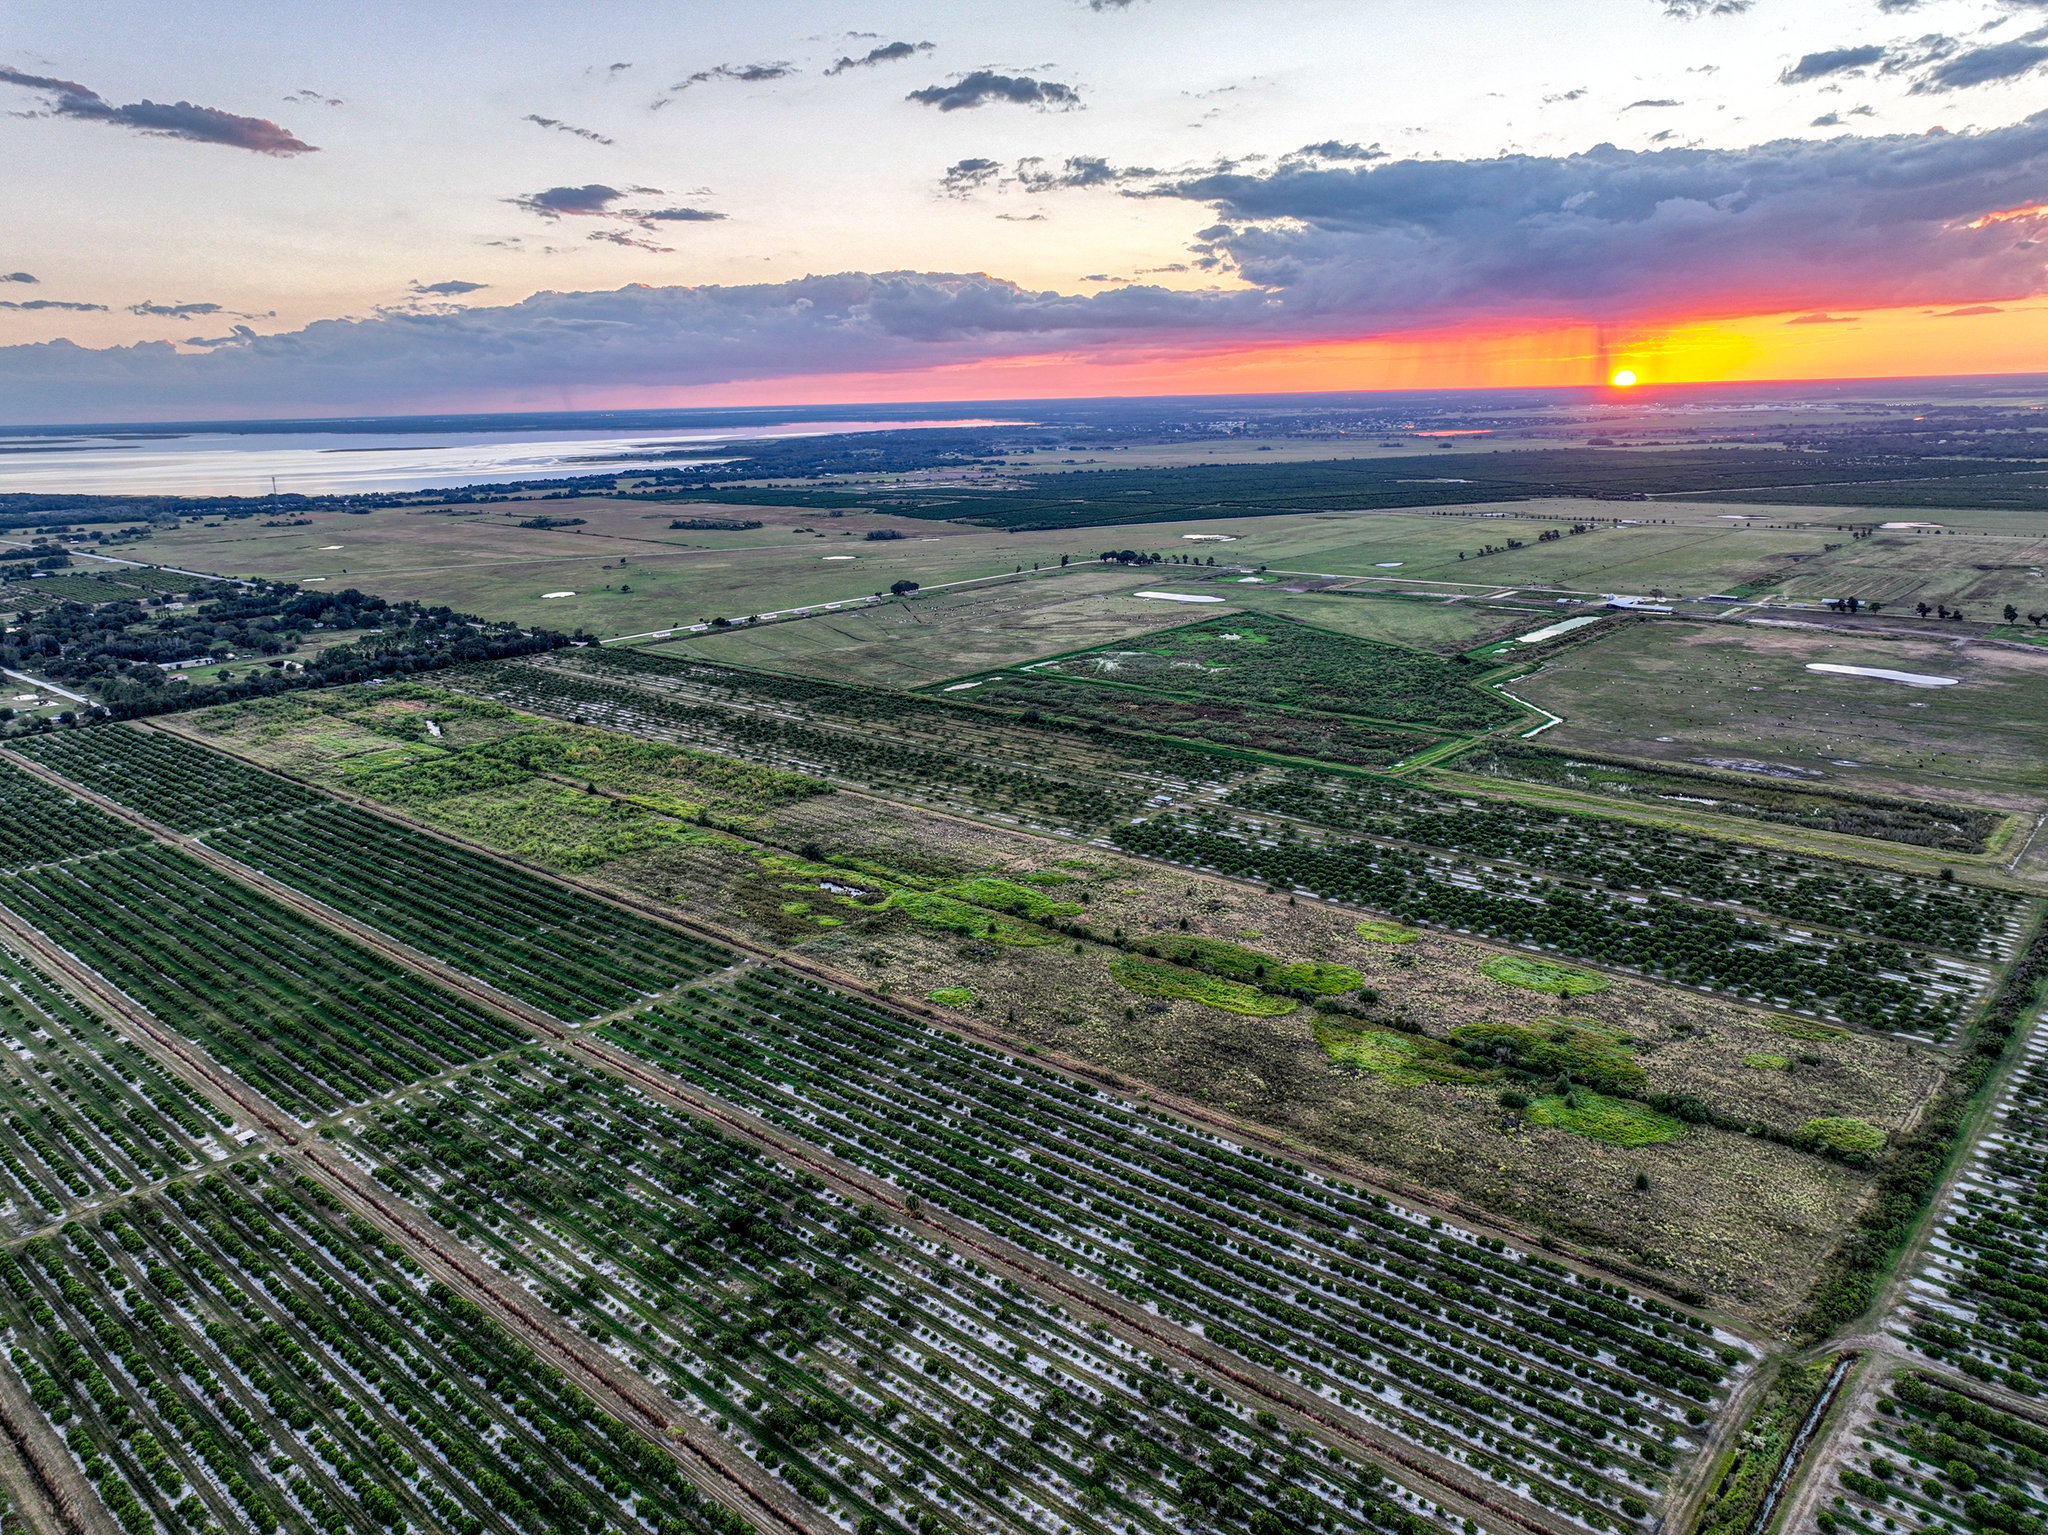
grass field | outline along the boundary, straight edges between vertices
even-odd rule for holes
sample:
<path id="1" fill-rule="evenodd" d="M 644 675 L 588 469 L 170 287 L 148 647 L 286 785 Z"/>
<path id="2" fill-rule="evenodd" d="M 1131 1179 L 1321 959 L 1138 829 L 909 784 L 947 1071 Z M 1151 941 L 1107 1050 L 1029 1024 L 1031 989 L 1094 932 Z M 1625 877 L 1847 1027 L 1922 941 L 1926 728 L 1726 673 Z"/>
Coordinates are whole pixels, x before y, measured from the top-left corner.
<path id="1" fill-rule="evenodd" d="M 2048 658 L 2011 648 L 1913 638 L 1847 637 L 1797 629 L 1664 623 L 1628 628 L 1566 653 L 1514 687 L 1517 694 L 1564 717 L 1565 723 L 1545 734 L 1543 744 L 1684 763 L 1710 757 L 1762 761 L 1800 769 L 1801 780 L 1877 792 L 1959 799 L 1988 808 L 2036 811 L 2048 805 L 2048 770 L 2041 759 L 2039 721 L 2048 715 Z M 1875 679 L 1809 673 L 1809 663 L 1844 664 L 1960 678 L 1954 687 L 1918 688 Z"/>
<path id="2" fill-rule="evenodd" d="M 1707 591 L 1759 569 L 1767 555 L 1818 551 L 1820 533 L 1756 529 L 1732 537 L 1710 507 L 1667 509 L 1689 526 L 1619 528 L 1537 545 L 1538 533 L 1581 519 L 1649 509 L 1567 499 L 1515 506 L 1512 515 L 1488 515 L 1487 509 L 1234 518 L 1122 528 L 1009 533 L 853 510 L 841 518 L 786 508 L 715 507 L 712 515 L 763 522 L 760 529 L 727 532 L 670 530 L 669 521 L 702 513 L 687 505 L 620 504 L 584 499 L 570 504 L 582 527 L 526 530 L 516 523 L 557 503 L 455 517 L 402 509 L 319 514 L 308 527 L 271 528 L 248 521 L 184 525 L 135 547 L 134 557 L 224 574 L 310 581 L 571 629 L 579 623 L 608 636 L 872 594 L 903 578 L 928 586 L 1094 556 L 1108 548 L 1188 552 L 1285 573 L 1334 574 L 1486 584 L 1549 583 L 1600 591 L 1682 581 L 1675 589 Z M 1461 563 L 1456 555 L 1513 537 L 1527 548 Z M 1231 544 L 1194 544 L 1188 533 L 1230 535 Z M 872 530 L 900 530 L 901 540 L 870 542 Z M 1775 521 L 1799 523 L 1809 515 L 1772 513 Z M 542 593 L 567 590 L 578 596 L 544 600 Z"/>

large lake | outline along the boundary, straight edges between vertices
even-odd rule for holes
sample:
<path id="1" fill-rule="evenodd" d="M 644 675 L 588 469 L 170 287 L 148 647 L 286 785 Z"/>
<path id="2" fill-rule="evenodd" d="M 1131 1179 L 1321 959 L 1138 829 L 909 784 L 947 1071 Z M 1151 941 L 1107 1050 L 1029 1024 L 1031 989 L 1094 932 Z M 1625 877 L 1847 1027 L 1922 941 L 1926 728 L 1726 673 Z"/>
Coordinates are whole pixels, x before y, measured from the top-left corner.
<path id="1" fill-rule="evenodd" d="M 0 435 L 0 492 L 205 495 L 336 494 L 460 486 L 506 480 L 550 478 L 625 467 L 664 450 L 693 445 L 843 433 L 1010 424 L 989 419 L 821 420 L 718 427 L 679 427 L 622 434 L 619 430 L 359 431 L 252 432 L 130 429 L 45 435 Z"/>

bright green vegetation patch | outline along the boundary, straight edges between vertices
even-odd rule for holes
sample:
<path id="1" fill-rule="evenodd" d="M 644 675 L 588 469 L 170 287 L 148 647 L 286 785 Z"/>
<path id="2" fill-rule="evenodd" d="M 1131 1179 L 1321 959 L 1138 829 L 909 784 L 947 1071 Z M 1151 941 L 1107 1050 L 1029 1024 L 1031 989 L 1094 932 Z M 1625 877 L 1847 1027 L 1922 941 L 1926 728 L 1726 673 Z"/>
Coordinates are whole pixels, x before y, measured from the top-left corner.
<path id="1" fill-rule="evenodd" d="M 1323 713 L 1456 730 L 1481 730 L 1522 718 L 1521 710 L 1473 685 L 1487 666 L 1462 656 L 1450 658 L 1315 627 L 1275 615 L 1246 613 L 1152 636 L 1145 649 L 1103 650 L 1061 661 L 1032 675 L 1056 672 L 1064 679 L 1114 684 L 1151 693 L 1230 704 L 1309 709 Z"/>
<path id="2" fill-rule="evenodd" d="M 1779 1054 L 1758 1052 L 1745 1055 L 1743 1063 L 1746 1067 L 1760 1070 L 1780 1072 L 1791 1071 L 1793 1063 L 1790 1058 Z"/>
<path id="3" fill-rule="evenodd" d="M 1996 813 L 1959 806 L 1787 783 L 1757 775 L 1677 765 L 1652 764 L 1596 753 L 1576 753 L 1515 742 L 1500 742 L 1455 760 L 1456 771 L 1576 789 L 1646 804 L 1670 801 L 1766 822 L 1960 852 L 1981 852 L 2002 818 Z"/>
<path id="4" fill-rule="evenodd" d="M 517 857 L 570 873 L 589 872 L 617 859 L 667 846 L 692 845 L 708 835 L 690 824 L 659 816 L 610 798 L 551 783 L 532 783 L 408 804 L 406 808 L 427 821 Z"/>
<path id="5" fill-rule="evenodd" d="M 1068 918 L 1080 915 L 1085 909 L 1080 903 L 1057 901 L 1023 885 L 992 876 L 984 876 L 945 887 L 943 893 L 974 905 L 1039 921 L 1049 918 Z"/>
<path id="6" fill-rule="evenodd" d="M 1868 1154 L 1882 1149 L 1887 1142 L 1884 1132 L 1864 1121 L 1853 1117 L 1823 1117 L 1810 1120 L 1801 1126 L 1799 1134 L 1802 1138 L 1829 1149 L 1841 1152 Z"/>
<path id="7" fill-rule="evenodd" d="M 1453 1051 L 1441 1042 L 1424 1036 L 1369 1028 L 1345 1027 L 1327 1015 L 1319 1015 L 1311 1026 L 1315 1037 L 1333 1063 L 1366 1071 L 1395 1086 L 1419 1086 L 1427 1084 L 1478 1084 L 1488 1080 L 1487 1072 L 1459 1064 Z"/>
<path id="8" fill-rule="evenodd" d="M 933 892 L 900 889 L 889 896 L 889 907 L 906 911 L 914 921 L 925 926 L 1020 947 L 1040 946 L 1060 942 L 1060 935 L 1044 929 L 1001 918 L 985 909 Z"/>
<path id="9" fill-rule="evenodd" d="M 1400 945 L 1414 943 L 1420 937 L 1416 931 L 1394 922 L 1378 919 L 1362 919 L 1354 925 L 1354 933 L 1358 936 L 1373 942 Z"/>
<path id="10" fill-rule="evenodd" d="M 971 1006 L 975 999 L 975 992 L 969 987 L 943 987 L 927 993 L 927 1000 L 949 1007 L 964 1007 Z"/>
<path id="11" fill-rule="evenodd" d="M 433 749 L 423 752 L 393 750 L 354 758 L 343 767 L 348 789 L 372 798 L 409 806 L 527 783 L 536 775 L 519 763 L 476 753 L 455 753 Z"/>
<path id="12" fill-rule="evenodd" d="M 1839 1040 L 1851 1037 L 1850 1031 L 1815 1021 L 1779 1016 L 1764 1019 L 1764 1026 L 1772 1031 L 1794 1039 L 1817 1042 Z"/>
<path id="13" fill-rule="evenodd" d="M 1496 1065 L 1507 1070 L 1554 1078 L 1566 1076 L 1594 1087 L 1622 1091 L 1640 1090 L 1646 1083 L 1646 1074 L 1632 1057 L 1633 1039 L 1592 1020 L 1561 1018 L 1541 1018 L 1533 1025 L 1484 1022 L 1454 1027 L 1450 1036 L 1470 1065 Z"/>
<path id="14" fill-rule="evenodd" d="M 1319 996 L 1334 995 L 1358 989 L 1363 979 L 1358 971 L 1344 965 L 1316 962 L 1290 962 L 1222 940 L 1183 935 L 1145 941 L 1142 952 L 1185 966 L 1247 984 Z"/>
<path id="15" fill-rule="evenodd" d="M 1479 968 L 1481 973 L 1502 984 L 1567 997 L 1591 994 L 1608 989 L 1611 981 L 1597 974 L 1547 960 L 1517 955 L 1501 955 L 1483 962 Z"/>
<path id="16" fill-rule="evenodd" d="M 1636 1147 L 1672 1141 L 1686 1130 L 1685 1122 L 1631 1100 L 1609 1097 L 1575 1086 L 1568 1094 L 1537 1099 L 1524 1111 L 1530 1120 L 1620 1146 Z"/>
<path id="17" fill-rule="evenodd" d="M 1110 973 L 1121 986 L 1138 994 L 1157 998 L 1194 1000 L 1226 1012 L 1250 1016 L 1273 1017 L 1293 1012 L 1297 1004 L 1290 998 L 1275 996 L 1239 982 L 1170 965 L 1154 963 L 1125 954 L 1111 963 Z"/>

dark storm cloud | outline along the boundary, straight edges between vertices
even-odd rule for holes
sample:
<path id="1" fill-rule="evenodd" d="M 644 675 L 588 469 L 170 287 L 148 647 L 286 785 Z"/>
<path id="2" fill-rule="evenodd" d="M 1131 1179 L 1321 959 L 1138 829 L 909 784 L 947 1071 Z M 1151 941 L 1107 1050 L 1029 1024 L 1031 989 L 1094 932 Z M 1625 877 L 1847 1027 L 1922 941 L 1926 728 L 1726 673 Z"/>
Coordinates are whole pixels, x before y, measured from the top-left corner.
<path id="1" fill-rule="evenodd" d="M 1693 20 L 1706 16 L 1725 16 L 1745 13 L 1752 8 L 1754 0 L 1659 0 L 1665 15 L 1680 20 Z"/>
<path id="2" fill-rule="evenodd" d="M 43 300 L 25 301 L 0 301 L 0 309 L 19 311 L 43 311 L 50 310 L 84 312 L 108 312 L 109 306 L 101 304 Z"/>
<path id="3" fill-rule="evenodd" d="M 853 68 L 872 66 L 913 58 L 920 52 L 934 51 L 936 45 L 928 41 L 914 44 L 898 41 L 874 48 L 862 57 L 843 56 L 823 72 L 828 75 L 836 75 Z"/>
<path id="4" fill-rule="evenodd" d="M 971 73 L 951 85 L 934 86 L 910 93 L 907 100 L 934 107 L 944 112 L 975 108 L 991 102 L 1007 102 L 1042 109 L 1072 110 L 1080 105 L 1080 95 L 1074 88 L 1065 84 L 1022 76 L 1007 76 L 984 70 Z"/>
<path id="5" fill-rule="evenodd" d="M 34 276 L 24 271 L 0 274 L 0 283 L 36 284 L 39 280 Z"/>
<path id="6" fill-rule="evenodd" d="M 410 285 L 410 290 L 413 294 L 452 297 L 483 290 L 489 285 L 461 280 L 447 280 L 430 284 L 423 284 L 415 280 Z"/>
<path id="7" fill-rule="evenodd" d="M 317 146 L 306 144 L 278 125 L 266 119 L 242 116 L 188 102 L 160 103 L 147 100 L 117 107 L 89 88 L 75 82 L 29 74 L 0 65 L 0 82 L 49 93 L 44 111 L 36 114 L 98 121 L 153 136 L 224 145 L 279 156 L 313 152 Z"/>
<path id="8" fill-rule="evenodd" d="M 1632 102 L 1620 110 L 1626 111 L 1642 108 L 1675 108 L 1684 105 L 1681 101 L 1665 98 L 1663 99 L 1640 99 Z"/>
<path id="9" fill-rule="evenodd" d="M 1853 70 L 1860 70 L 1886 61 L 1888 49 L 1880 45 L 1865 45 L 1808 53 L 1780 74 L 1779 83 L 1795 84 L 1818 79 Z"/>

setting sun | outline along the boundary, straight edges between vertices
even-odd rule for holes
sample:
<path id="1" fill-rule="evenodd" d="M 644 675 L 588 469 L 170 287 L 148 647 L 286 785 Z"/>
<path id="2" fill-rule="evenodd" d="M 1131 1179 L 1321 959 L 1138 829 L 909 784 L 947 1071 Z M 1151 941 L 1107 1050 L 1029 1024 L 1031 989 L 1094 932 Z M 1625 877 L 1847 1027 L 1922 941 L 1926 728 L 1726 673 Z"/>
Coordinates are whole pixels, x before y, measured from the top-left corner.
<path id="1" fill-rule="evenodd" d="M 1626 388 L 1634 386 L 1637 382 L 1637 375 L 1633 370 L 1623 369 L 1614 373 L 1611 380 L 1613 386 L 1619 388 Z"/>

